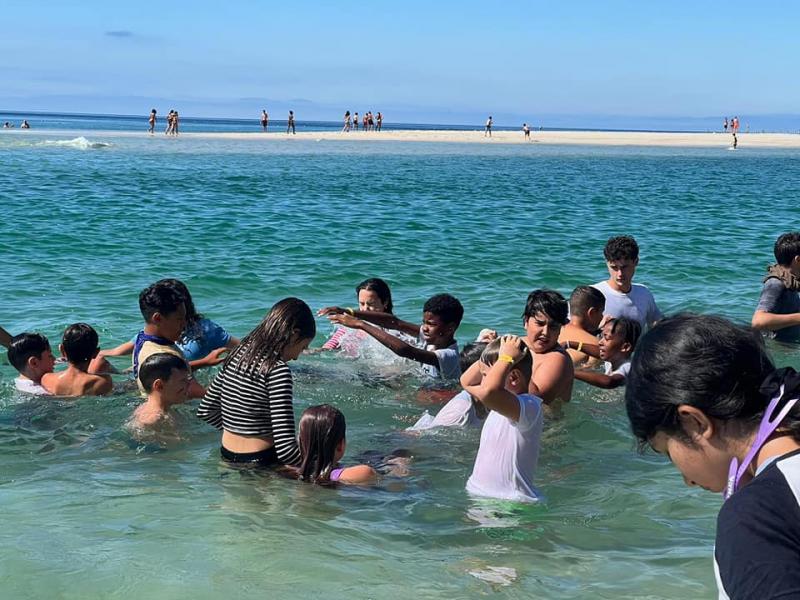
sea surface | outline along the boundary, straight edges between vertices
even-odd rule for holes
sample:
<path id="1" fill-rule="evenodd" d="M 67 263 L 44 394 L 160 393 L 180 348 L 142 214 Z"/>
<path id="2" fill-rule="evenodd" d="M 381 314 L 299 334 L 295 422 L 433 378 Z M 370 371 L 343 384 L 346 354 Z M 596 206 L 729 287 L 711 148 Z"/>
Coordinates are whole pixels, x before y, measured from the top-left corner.
<path id="1" fill-rule="evenodd" d="M 65 325 L 82 320 L 95 325 L 104 348 L 126 341 L 142 326 L 136 298 L 143 287 L 164 276 L 186 281 L 199 310 L 241 338 L 256 325 L 275 301 L 293 294 L 314 307 L 355 304 L 355 284 L 376 275 L 390 282 L 398 316 L 418 321 L 426 297 L 449 291 L 463 302 L 466 315 L 457 335 L 463 345 L 483 327 L 518 333 L 527 292 L 544 286 L 568 294 L 575 286 L 604 280 L 603 244 L 611 235 L 634 234 L 642 249 L 636 281 L 648 285 L 665 313 L 692 310 L 749 321 L 776 235 L 799 227 L 800 151 L 648 148 L 286 140 L 230 140 L 121 136 L 87 127 L 80 137 L 53 131 L 0 131 L 0 261 L 2 277 L 0 325 L 13 332 L 42 331 L 56 348 Z M 30 399 L 14 392 L 12 367 L 0 361 L 0 595 L 5 598 L 277 598 L 715 598 L 711 556 L 720 497 L 686 487 L 677 471 L 661 457 L 636 453 L 619 391 L 602 391 L 577 383 L 573 401 L 546 421 L 536 483 L 546 500 L 535 506 L 476 500 L 463 491 L 479 441 L 477 431 L 446 431 L 414 437 L 402 432 L 426 410 L 437 411 L 412 368 L 374 347 L 359 361 L 331 353 L 302 357 L 294 364 L 296 414 L 309 405 L 330 402 L 345 412 L 348 426 L 347 464 L 366 452 L 408 448 L 414 457 L 406 477 L 386 478 L 376 489 L 324 489 L 272 476 L 232 470 L 219 462 L 219 434 L 192 415 L 196 403 L 178 408 L 174 435 L 166 439 L 138 439 L 124 425 L 140 400 L 125 375 L 116 376 L 113 396 L 72 400 Z M 777 363 L 800 367 L 798 350 L 771 344 Z M 332 328 L 320 318 L 315 346 L 321 345 Z"/>

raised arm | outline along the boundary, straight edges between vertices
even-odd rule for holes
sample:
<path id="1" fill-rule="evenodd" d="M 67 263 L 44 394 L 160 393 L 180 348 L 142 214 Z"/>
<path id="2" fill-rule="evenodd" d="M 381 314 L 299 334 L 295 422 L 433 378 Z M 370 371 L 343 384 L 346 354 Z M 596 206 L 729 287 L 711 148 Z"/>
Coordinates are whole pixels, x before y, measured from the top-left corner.
<path id="1" fill-rule="evenodd" d="M 399 356 L 425 364 L 439 366 L 438 356 L 433 352 L 413 346 L 375 326 L 349 314 L 333 314 L 328 317 L 332 322 L 355 329 L 361 329 Z M 386 313 L 371 313 L 367 311 L 358 311 L 358 314 L 388 314 Z"/>
<path id="2" fill-rule="evenodd" d="M 515 422 L 519 422 L 520 412 L 520 404 L 516 394 L 506 389 L 506 381 L 513 368 L 514 363 L 518 362 L 527 350 L 519 336 L 503 336 L 497 361 L 485 372 L 482 382 L 478 385 L 470 385 L 465 388 L 468 392 L 480 400 L 485 407 L 498 413 Z"/>
<path id="3" fill-rule="evenodd" d="M 399 330 L 412 336 L 417 337 L 419 333 L 420 325 L 398 319 L 394 314 L 374 311 L 365 311 L 355 310 L 351 308 L 331 307 L 327 307 L 318 311 L 318 315 L 327 317 L 346 315 L 389 329 Z"/>

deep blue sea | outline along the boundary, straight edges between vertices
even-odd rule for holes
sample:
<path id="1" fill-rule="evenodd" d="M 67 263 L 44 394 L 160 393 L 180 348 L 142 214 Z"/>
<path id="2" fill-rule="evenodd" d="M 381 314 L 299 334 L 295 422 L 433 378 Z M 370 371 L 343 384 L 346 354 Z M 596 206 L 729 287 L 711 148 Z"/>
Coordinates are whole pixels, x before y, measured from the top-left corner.
<path id="1" fill-rule="evenodd" d="M 466 307 L 458 341 L 469 342 L 483 326 L 518 333 L 527 292 L 545 286 L 567 294 L 576 286 L 606 279 L 602 248 L 611 235 L 634 234 L 643 250 L 635 281 L 649 285 L 665 314 L 691 309 L 749 322 L 776 236 L 799 227 L 800 151 L 461 144 L 353 141 L 181 139 L 116 134 L 132 124 L 90 118 L 87 122 L 0 132 L 0 263 L 2 270 L 0 325 L 13 332 L 40 330 L 57 346 L 65 325 L 82 320 L 95 325 L 106 348 L 127 340 L 142 326 L 136 298 L 143 287 L 162 277 L 178 277 L 188 284 L 199 310 L 241 338 L 256 325 L 275 301 L 293 294 L 315 308 L 355 303 L 354 285 L 366 277 L 381 276 L 391 284 L 398 317 L 419 320 L 424 299 L 437 292 L 454 293 Z M 122 375 L 112 397 L 62 400 L 24 398 L 13 391 L 14 370 L 3 360 L 0 367 L 0 589 L 4 598 L 237 598 L 252 595 L 279 598 L 708 598 L 716 596 L 711 558 L 719 496 L 685 487 L 679 473 L 661 457 L 636 454 L 619 391 L 600 391 L 577 383 L 572 403 L 545 423 L 537 482 L 547 501 L 533 506 L 474 501 L 463 491 L 479 441 L 476 431 L 447 431 L 414 438 L 401 433 L 424 412 L 414 371 L 377 350 L 361 361 L 330 354 L 303 357 L 294 364 L 296 412 L 325 401 L 337 405 L 348 418 L 348 461 L 365 451 L 409 448 L 414 456 L 408 477 L 369 489 L 323 489 L 270 476 L 242 474 L 219 464 L 219 434 L 193 417 L 194 404 L 178 408 L 178 438 L 164 442 L 138 440 L 123 426 L 140 400 Z M 771 344 L 777 363 L 800 367 L 798 350 Z M 315 346 L 322 343 L 332 328 L 320 319 Z"/>

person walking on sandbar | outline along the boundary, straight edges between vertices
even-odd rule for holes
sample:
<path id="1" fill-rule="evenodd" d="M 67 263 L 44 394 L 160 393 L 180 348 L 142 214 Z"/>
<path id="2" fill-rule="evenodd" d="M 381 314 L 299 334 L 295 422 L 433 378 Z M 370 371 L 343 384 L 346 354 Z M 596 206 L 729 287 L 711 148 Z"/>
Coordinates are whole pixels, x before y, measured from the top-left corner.
<path id="1" fill-rule="evenodd" d="M 288 115 L 287 126 L 287 134 L 291 131 L 292 135 L 296 134 L 295 127 L 295 119 L 294 114 L 292 110 L 290 110 Z"/>
<path id="2" fill-rule="evenodd" d="M 486 120 L 484 137 L 492 137 L 492 131 L 493 119 L 490 115 L 487 121 Z"/>

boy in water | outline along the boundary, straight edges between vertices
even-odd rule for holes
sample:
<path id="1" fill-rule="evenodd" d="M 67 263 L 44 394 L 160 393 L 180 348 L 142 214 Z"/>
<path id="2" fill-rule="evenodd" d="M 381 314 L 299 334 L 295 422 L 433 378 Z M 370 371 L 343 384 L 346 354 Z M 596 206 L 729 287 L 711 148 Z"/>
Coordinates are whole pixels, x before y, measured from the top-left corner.
<path id="1" fill-rule="evenodd" d="M 66 397 L 89 396 L 105 395 L 112 391 L 113 385 L 110 375 L 99 374 L 106 362 L 104 358 L 98 357 L 99 349 L 99 340 L 97 332 L 89 325 L 84 323 L 76 323 L 66 328 L 59 348 L 61 353 L 68 361 L 67 369 L 58 373 L 51 372 L 44 375 L 41 380 L 41 384 L 50 394 Z"/>
<path id="2" fill-rule="evenodd" d="M 593 366 L 597 361 L 593 359 L 599 356 L 598 340 L 597 336 L 605 307 L 605 298 L 599 290 L 590 286 L 578 286 L 573 291 L 569 299 L 570 319 L 561 330 L 558 341 L 567 351 L 575 366 Z"/>
<path id="3" fill-rule="evenodd" d="M 15 386 L 17 390 L 26 393 L 38 395 L 50 395 L 49 391 L 42 387 L 41 382 L 43 376 L 48 373 L 53 373 L 55 362 L 48 339 L 44 335 L 36 333 L 23 333 L 13 337 L 8 348 L 8 359 L 12 366 L 20 373 L 20 377 L 15 379 Z"/>
<path id="4" fill-rule="evenodd" d="M 170 407 L 184 402 L 188 399 L 189 388 L 191 381 L 191 373 L 185 360 L 171 353 L 157 353 L 149 356 L 141 365 L 139 371 L 139 378 L 147 395 L 146 401 L 135 409 L 130 422 L 131 426 L 138 429 L 154 426 L 161 421 L 170 417 Z"/>
<path id="5" fill-rule="evenodd" d="M 363 330 L 399 356 L 421 363 L 426 374 L 434 379 L 457 380 L 461 374 L 458 346 L 454 335 L 463 317 L 463 307 L 456 298 L 448 294 L 437 294 L 428 299 L 423 308 L 423 321 L 421 325 L 400 320 L 392 314 L 369 311 L 355 311 L 350 308 L 329 307 L 321 310 L 319 314 L 328 315 L 331 322 L 351 328 Z M 419 346 L 411 345 L 387 332 L 382 328 L 398 330 L 418 338 Z"/>
<path id="6" fill-rule="evenodd" d="M 145 389 L 139 375 L 139 366 L 150 356 L 157 353 L 167 353 L 175 355 L 185 361 L 183 353 L 175 343 L 180 337 L 186 325 L 186 309 L 183 296 L 174 287 L 163 281 L 159 281 L 145 289 L 139 294 L 139 304 L 141 313 L 145 321 L 145 326 L 136 337 L 132 357 L 133 373 L 137 380 L 141 392 L 145 393 Z M 192 379 L 189 388 L 189 398 L 204 397 L 205 389 L 196 380 Z"/>
<path id="7" fill-rule="evenodd" d="M 778 341 L 800 343 L 800 232 L 791 232 L 782 235 L 775 241 L 774 252 L 777 263 L 768 267 L 759 301 L 751 322 L 753 328 L 766 331 Z"/>
<path id="8" fill-rule="evenodd" d="M 476 397 L 490 412 L 484 424 L 472 474 L 466 485 L 467 491 L 472 495 L 527 502 L 538 501 L 538 496 L 532 484 L 537 466 L 543 417 L 540 399 L 528 393 L 532 367 L 531 353 L 522 340 L 515 336 L 504 336 L 488 345 L 479 362 L 481 377 L 480 383 L 466 387 L 466 391 Z"/>
<path id="9" fill-rule="evenodd" d="M 646 286 L 632 283 L 639 260 L 639 248 L 635 238 L 628 236 L 619 236 L 608 239 L 604 250 L 604 254 L 610 278 L 593 286 L 601 291 L 606 298 L 605 315 L 612 317 L 625 317 L 638 321 L 644 331 L 663 317 L 657 306 L 653 295 Z"/>
<path id="10" fill-rule="evenodd" d="M 575 370 L 575 378 L 600 388 L 610 389 L 625 385 L 626 380 L 631 364 L 631 357 L 641 333 L 641 327 L 638 322 L 624 317 L 608 320 L 604 326 L 599 344 L 599 351 L 600 357 L 604 361 L 604 373 L 599 373 L 588 370 Z"/>

